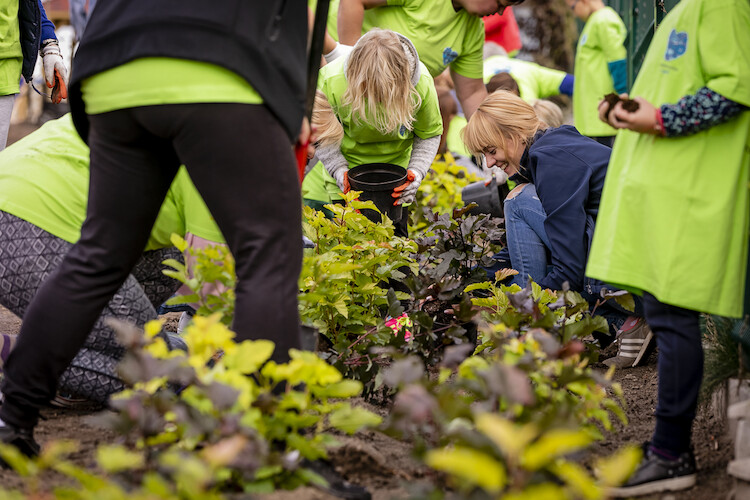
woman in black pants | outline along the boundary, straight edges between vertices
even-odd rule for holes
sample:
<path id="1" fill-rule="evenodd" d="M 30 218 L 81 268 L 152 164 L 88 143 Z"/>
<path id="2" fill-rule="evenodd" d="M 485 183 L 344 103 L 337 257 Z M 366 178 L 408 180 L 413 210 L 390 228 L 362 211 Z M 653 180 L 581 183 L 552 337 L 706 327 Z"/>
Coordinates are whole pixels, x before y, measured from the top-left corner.
<path id="1" fill-rule="evenodd" d="M 6 399 L 0 412 L 0 439 L 31 455 L 37 449 L 32 435 L 40 408 L 54 394 L 58 379 L 81 346 L 106 303 L 125 280 L 141 254 L 158 211 L 180 164 L 184 164 L 221 230 L 236 261 L 237 282 L 234 326 L 238 340 L 268 338 L 276 343 L 273 360 L 284 362 L 289 348 L 298 346 L 297 280 L 302 263 L 300 192 L 291 146 L 302 124 L 308 12 L 304 0 L 261 2 L 226 0 L 209 4 L 201 0 L 113 0 L 99 3 L 93 12 L 76 55 L 69 97 L 76 127 L 91 149 L 91 176 L 87 215 L 79 240 L 29 305 L 17 345 L 7 361 L 2 389 Z"/>

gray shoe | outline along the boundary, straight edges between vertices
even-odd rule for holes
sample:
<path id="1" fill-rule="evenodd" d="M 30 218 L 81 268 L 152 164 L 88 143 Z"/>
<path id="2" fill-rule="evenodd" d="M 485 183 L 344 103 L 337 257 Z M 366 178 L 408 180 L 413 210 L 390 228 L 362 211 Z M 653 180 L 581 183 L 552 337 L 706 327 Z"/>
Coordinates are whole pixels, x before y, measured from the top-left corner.
<path id="1" fill-rule="evenodd" d="M 614 366 L 617 368 L 624 368 L 635 367 L 643 360 L 651 345 L 654 337 L 653 333 L 647 324 L 644 318 L 638 318 L 632 322 L 628 320 L 617 334 L 617 340 L 618 350 L 617 355 L 602 362 L 608 366 Z"/>

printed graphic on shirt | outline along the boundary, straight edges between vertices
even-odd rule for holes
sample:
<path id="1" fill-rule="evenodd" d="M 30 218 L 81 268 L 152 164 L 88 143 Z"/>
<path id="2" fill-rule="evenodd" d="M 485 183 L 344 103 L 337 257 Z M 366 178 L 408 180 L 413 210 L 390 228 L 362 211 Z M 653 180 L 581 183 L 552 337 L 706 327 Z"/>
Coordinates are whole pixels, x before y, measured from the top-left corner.
<path id="1" fill-rule="evenodd" d="M 583 46 L 586 44 L 588 36 L 588 33 L 585 33 L 580 39 L 579 46 Z"/>
<path id="2" fill-rule="evenodd" d="M 459 54 L 456 52 L 450 47 L 446 47 L 443 52 L 443 64 L 446 65 L 450 64 L 452 62 L 457 58 Z"/>
<path id="3" fill-rule="evenodd" d="M 401 125 L 400 129 L 399 130 L 399 135 L 401 138 L 405 138 L 407 133 L 407 129 L 405 125 Z"/>
<path id="4" fill-rule="evenodd" d="M 667 62 L 678 58 L 686 53 L 688 41 L 688 32 L 677 32 L 674 28 L 670 33 L 666 52 L 664 57 Z"/>

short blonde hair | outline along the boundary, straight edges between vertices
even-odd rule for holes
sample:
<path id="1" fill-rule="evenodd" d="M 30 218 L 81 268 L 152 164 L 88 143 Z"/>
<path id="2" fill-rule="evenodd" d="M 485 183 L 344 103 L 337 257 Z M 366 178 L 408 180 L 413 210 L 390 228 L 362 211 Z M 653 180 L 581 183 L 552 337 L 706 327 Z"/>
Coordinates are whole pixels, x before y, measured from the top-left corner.
<path id="1" fill-rule="evenodd" d="M 463 140 L 468 150 L 475 156 L 479 156 L 489 148 L 499 148 L 504 152 L 506 157 L 510 157 L 512 152 L 521 142 L 529 142 L 538 131 L 547 128 L 546 124 L 540 121 L 533 107 L 511 92 L 501 90 L 497 90 L 486 98 L 471 117 L 462 134 Z"/>
<path id="2" fill-rule="evenodd" d="M 531 103 L 539 119 L 548 126 L 553 128 L 562 126 L 564 123 L 564 118 L 563 113 L 560 107 L 552 101 L 544 99 L 537 99 Z"/>
<path id="3" fill-rule="evenodd" d="M 394 31 L 374 29 L 363 35 L 348 57 L 345 73 L 348 86 L 341 103 L 350 107 L 353 120 L 373 127 L 385 135 L 399 130 L 402 125 L 412 131 L 416 112 L 421 105 L 421 99 L 412 81 L 412 65 L 407 56 L 405 44 Z"/>

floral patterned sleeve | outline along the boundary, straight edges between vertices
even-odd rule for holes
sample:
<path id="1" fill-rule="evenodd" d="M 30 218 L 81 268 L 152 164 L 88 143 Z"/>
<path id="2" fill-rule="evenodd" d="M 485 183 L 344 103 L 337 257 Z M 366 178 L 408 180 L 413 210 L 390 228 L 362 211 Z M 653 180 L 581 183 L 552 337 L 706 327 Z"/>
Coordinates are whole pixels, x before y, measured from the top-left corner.
<path id="1" fill-rule="evenodd" d="M 696 94 L 685 96 L 676 103 L 662 105 L 660 109 L 664 134 L 669 137 L 684 136 L 694 134 L 725 122 L 748 108 L 723 96 L 707 87 L 703 87 L 696 92 Z"/>

